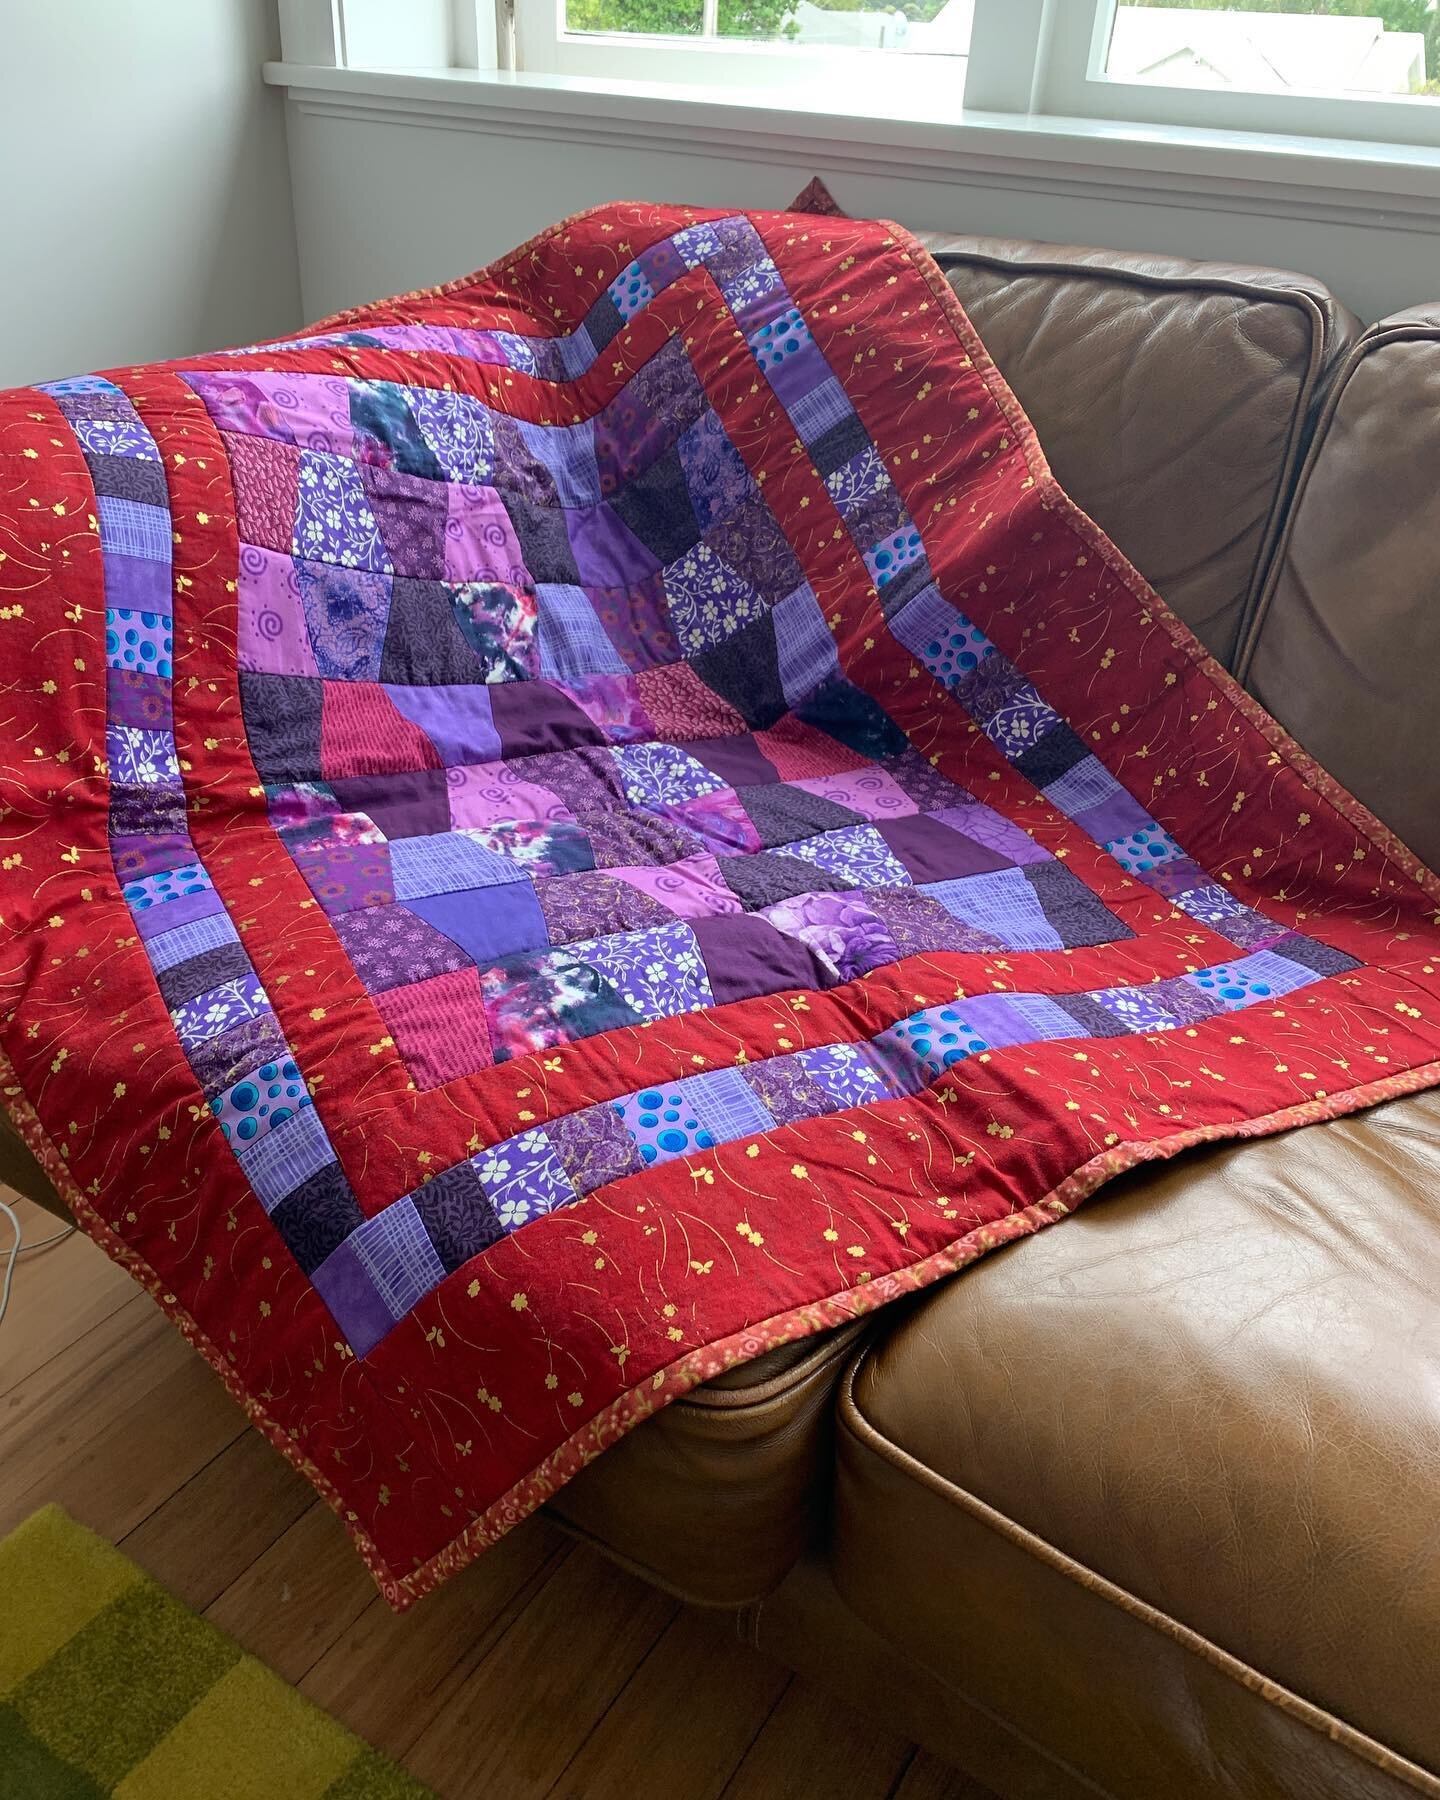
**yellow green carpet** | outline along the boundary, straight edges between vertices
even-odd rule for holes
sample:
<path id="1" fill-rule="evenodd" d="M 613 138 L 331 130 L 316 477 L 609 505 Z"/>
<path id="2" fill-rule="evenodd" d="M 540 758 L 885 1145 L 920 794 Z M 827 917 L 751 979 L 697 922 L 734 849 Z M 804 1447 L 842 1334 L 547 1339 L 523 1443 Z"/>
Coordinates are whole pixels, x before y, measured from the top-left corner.
<path id="1" fill-rule="evenodd" d="M 122 1800 L 423 1800 L 428 1791 L 337 1723 L 144 1574 L 118 1551 L 50 1505 L 0 1540 L 0 1796 L 5 1800 L 87 1800 L 113 1795 Z"/>

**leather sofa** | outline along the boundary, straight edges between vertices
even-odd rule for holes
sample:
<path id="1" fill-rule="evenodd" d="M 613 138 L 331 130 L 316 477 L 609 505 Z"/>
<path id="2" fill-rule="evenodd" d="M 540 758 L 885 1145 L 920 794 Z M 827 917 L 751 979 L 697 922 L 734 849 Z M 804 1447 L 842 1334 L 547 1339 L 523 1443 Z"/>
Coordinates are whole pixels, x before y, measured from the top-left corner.
<path id="1" fill-rule="evenodd" d="M 1440 1796 L 1440 1095 L 1427 1095 L 1265 1142 L 1211 1149 L 1121 1179 L 1070 1220 L 865 1323 L 764 1356 L 669 1408 L 592 1466 L 553 1502 L 559 1518 L 628 1566 L 690 1601 L 735 1610 L 745 1635 L 1010 1797 Z M 1277 271 L 972 238 L 931 238 L 932 249 L 1034 421 L 1058 476 L 1222 660 L 1309 749 L 1432 864 L 1440 864 L 1440 308 L 1418 308 L 1365 329 L 1318 281 Z M 44 1176 L 7 1133 L 0 1176 L 43 1199 Z"/>

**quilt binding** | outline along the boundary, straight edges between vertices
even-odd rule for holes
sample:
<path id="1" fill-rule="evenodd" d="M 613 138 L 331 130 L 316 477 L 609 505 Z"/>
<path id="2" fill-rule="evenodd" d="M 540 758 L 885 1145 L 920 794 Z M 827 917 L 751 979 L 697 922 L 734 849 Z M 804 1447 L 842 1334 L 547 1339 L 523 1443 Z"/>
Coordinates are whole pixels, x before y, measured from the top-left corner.
<path id="1" fill-rule="evenodd" d="M 81 1188 L 26 1095 L 8 1055 L 0 1048 L 0 1084 L 12 1121 L 55 1189 L 89 1237 L 149 1293 L 187 1342 L 205 1358 L 252 1425 L 312 1484 L 334 1511 L 384 1598 L 399 1613 L 460 1571 L 646 1418 L 722 1372 L 790 1343 L 856 1319 L 962 1269 L 992 1249 L 1022 1239 L 1067 1216 L 1099 1188 L 1129 1169 L 1205 1143 L 1263 1138 L 1297 1126 L 1330 1120 L 1440 1084 L 1439 1060 L 1248 1120 L 1200 1126 L 1103 1150 L 1073 1171 L 1043 1198 L 993 1223 L 981 1225 L 915 1264 L 787 1310 L 676 1359 L 602 1408 L 419 1568 L 405 1575 L 393 1571 L 338 1490 L 292 1435 L 247 1388 L 237 1370 L 138 1250 L 117 1236 Z M 1314 791 L 1435 901 L 1440 924 L 1440 878 L 1299 745 L 1202 645 L 1118 548 L 1056 482 L 1034 430 L 929 251 L 906 228 L 882 219 L 939 302 L 944 318 L 1022 444 L 1028 469 L 1042 497 L 1110 567 L 1131 594 L 1149 608 L 1180 649 Z M 571 214 L 482 270 L 379 303 L 394 305 L 458 294 L 587 218 L 609 210 L 610 203 Z M 1390 1772 L 1408 1777 L 1412 1767 L 1357 1731 L 1352 1748 Z M 304 329 L 315 333 L 372 314 L 375 303 L 334 314 Z"/>

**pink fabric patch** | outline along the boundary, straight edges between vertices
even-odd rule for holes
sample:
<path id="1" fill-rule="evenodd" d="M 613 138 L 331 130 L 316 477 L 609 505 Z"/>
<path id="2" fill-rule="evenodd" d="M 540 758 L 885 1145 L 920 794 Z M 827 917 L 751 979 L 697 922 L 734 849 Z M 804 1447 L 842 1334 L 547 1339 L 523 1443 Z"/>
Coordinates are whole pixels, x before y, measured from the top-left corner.
<path id="1" fill-rule="evenodd" d="M 445 534 L 445 569 L 447 578 L 460 582 L 497 581 L 528 589 L 533 585 L 510 519 L 495 488 L 454 482 L 449 485 Z"/>
<path id="2" fill-rule="evenodd" d="M 795 781 L 874 767 L 871 762 L 828 735 L 792 716 L 787 716 L 772 727 L 754 732 L 755 742 L 785 781 Z"/>
<path id="3" fill-rule="evenodd" d="M 656 736 L 676 743 L 745 733 L 747 724 L 737 710 L 704 683 L 688 663 L 676 662 L 640 671 L 635 679 L 641 704 L 654 723 Z"/>
<path id="4" fill-rule="evenodd" d="M 261 436 L 354 458 L 355 438 L 350 416 L 349 387 L 343 379 L 326 376 L 261 372 L 229 375 L 222 371 L 189 376 L 190 383 L 200 394 L 216 426 L 222 430 Z"/>
<path id="5" fill-rule="evenodd" d="M 222 438 L 229 458 L 239 534 L 242 541 L 285 554 L 292 552 L 298 496 L 301 451 L 296 446 L 261 437 L 224 433 Z"/>
<path id="6" fill-rule="evenodd" d="M 473 966 L 394 988 L 374 998 L 405 1064 L 419 1088 L 430 1088 L 488 1066 L 494 1061 L 484 1011 L 479 972 Z"/>
<path id="7" fill-rule="evenodd" d="M 708 847 L 728 854 L 758 852 L 765 846 L 734 790 L 722 789 L 715 792 L 672 804 L 647 806 L 643 809 L 693 832 Z"/>
<path id="8" fill-rule="evenodd" d="M 604 733 L 608 742 L 619 743 L 644 741 L 660 735 L 656 724 L 642 705 L 637 676 L 598 673 L 576 678 L 566 683 L 556 683 Z"/>
<path id="9" fill-rule="evenodd" d="M 689 857 L 664 867 L 619 867 L 605 871 L 608 875 L 621 880 L 657 901 L 671 912 L 682 918 L 715 916 L 743 912 L 742 905 L 733 892 L 724 884 L 717 859 L 713 855 L 704 854 Z"/>
<path id="10" fill-rule="evenodd" d="M 241 669 L 287 675 L 317 676 L 318 670 L 305 619 L 295 564 L 290 556 L 244 543 L 240 547 L 237 592 L 238 665 Z"/>
<path id="11" fill-rule="evenodd" d="M 321 734 L 321 770 L 323 779 L 395 773 L 401 771 L 443 766 L 429 738 L 401 714 L 383 687 L 369 682 L 326 681 L 322 689 Z"/>
<path id="12" fill-rule="evenodd" d="M 889 774 L 877 767 L 817 777 L 808 777 L 793 781 L 791 785 L 849 808 L 870 820 L 883 820 L 916 814 L 920 810 Z"/>
<path id="13" fill-rule="evenodd" d="M 575 815 L 553 790 L 521 778 L 510 766 L 498 762 L 449 769 L 446 776 L 451 823 L 456 828 L 485 826 L 498 821 L 530 820 L 545 821 L 573 821 Z"/>

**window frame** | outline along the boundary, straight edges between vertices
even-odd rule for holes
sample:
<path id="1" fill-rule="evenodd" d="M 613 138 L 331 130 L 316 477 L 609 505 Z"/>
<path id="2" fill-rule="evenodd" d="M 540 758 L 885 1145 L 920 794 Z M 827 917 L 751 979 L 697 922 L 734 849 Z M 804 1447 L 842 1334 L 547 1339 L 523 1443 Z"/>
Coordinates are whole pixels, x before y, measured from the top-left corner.
<path id="1" fill-rule="evenodd" d="M 1235 141 L 1314 154 L 1325 141 L 1404 151 L 1440 149 L 1440 96 L 1362 97 L 1167 86 L 1109 75 L 1104 66 L 1118 0 L 976 0 L 969 56 L 874 51 L 840 46 L 781 47 L 761 42 L 567 33 L 561 26 L 563 0 L 407 0 L 403 10 L 392 0 L 278 0 L 286 60 L 317 66 L 428 71 L 515 72 L 574 84 L 577 91 L 631 91 L 770 106 L 778 101 L 801 113 L 906 118 L 920 125 L 959 124 L 969 117 L 1022 115 L 1032 127 L 1143 128 L 1174 134 L 1177 141 L 1199 132 L 1233 134 Z M 876 54 L 904 78 L 899 84 L 875 80 Z"/>
<path id="2" fill-rule="evenodd" d="M 1045 0 L 1042 27 L 1036 47 L 1035 111 L 1054 115 L 1185 128 L 1207 128 L 1292 137 L 1323 138 L 1433 147 L 1440 143 L 1440 97 L 1397 95 L 1376 98 L 1295 91 L 1290 93 L 1164 85 L 1109 75 L 1105 67 L 1112 27 L 1121 0 Z"/>

